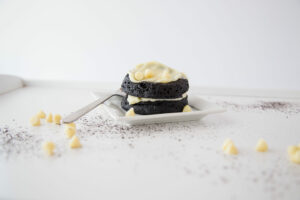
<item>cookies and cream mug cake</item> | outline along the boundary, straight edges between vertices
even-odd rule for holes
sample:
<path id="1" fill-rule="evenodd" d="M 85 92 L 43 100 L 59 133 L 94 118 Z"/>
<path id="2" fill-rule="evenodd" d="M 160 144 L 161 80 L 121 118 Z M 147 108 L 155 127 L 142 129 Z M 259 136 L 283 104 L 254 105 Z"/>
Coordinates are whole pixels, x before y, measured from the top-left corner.
<path id="1" fill-rule="evenodd" d="M 128 72 L 123 81 L 121 88 L 126 94 L 121 103 L 122 108 L 127 111 L 133 107 L 134 113 L 143 115 L 154 114 L 178 112 L 190 111 L 188 104 L 188 99 L 187 92 L 189 88 L 189 84 L 186 75 L 176 70 L 157 62 L 152 61 L 152 62 L 143 63 L 138 65 L 133 69 Z"/>

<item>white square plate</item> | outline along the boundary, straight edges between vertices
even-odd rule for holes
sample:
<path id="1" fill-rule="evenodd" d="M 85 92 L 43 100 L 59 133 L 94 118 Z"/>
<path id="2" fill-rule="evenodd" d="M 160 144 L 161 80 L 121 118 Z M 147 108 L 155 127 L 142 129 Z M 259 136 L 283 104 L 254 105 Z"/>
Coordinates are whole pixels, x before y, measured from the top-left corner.
<path id="1" fill-rule="evenodd" d="M 189 95 L 188 98 L 189 105 L 192 107 L 192 112 L 165 113 L 164 114 L 142 115 L 137 115 L 133 117 L 126 117 L 125 112 L 121 107 L 121 97 L 113 97 L 109 100 L 105 102 L 103 106 L 105 110 L 110 116 L 113 119 L 119 122 L 124 123 L 130 125 L 136 125 L 145 124 L 160 123 L 173 122 L 188 121 L 199 120 L 204 117 L 210 114 L 225 112 L 225 109 L 221 108 L 214 104 L 206 101 L 202 99 L 195 95 Z M 108 96 L 108 93 L 100 92 L 92 92 L 93 96 L 97 99 L 101 97 Z"/>

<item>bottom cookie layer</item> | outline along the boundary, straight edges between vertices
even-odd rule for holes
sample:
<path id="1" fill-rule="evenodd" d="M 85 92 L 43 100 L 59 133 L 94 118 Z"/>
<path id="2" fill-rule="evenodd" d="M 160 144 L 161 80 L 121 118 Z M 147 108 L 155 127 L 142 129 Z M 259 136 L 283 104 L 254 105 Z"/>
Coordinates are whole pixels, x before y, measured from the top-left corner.
<path id="1" fill-rule="evenodd" d="M 145 115 L 154 114 L 171 113 L 178 112 L 182 112 L 185 105 L 189 104 L 186 96 L 184 99 L 177 101 L 166 101 L 146 102 L 141 102 L 136 104 L 130 105 L 129 104 L 127 100 L 127 95 L 122 99 L 121 106 L 126 111 L 130 109 L 130 108 L 134 108 L 134 112 L 137 114 Z"/>

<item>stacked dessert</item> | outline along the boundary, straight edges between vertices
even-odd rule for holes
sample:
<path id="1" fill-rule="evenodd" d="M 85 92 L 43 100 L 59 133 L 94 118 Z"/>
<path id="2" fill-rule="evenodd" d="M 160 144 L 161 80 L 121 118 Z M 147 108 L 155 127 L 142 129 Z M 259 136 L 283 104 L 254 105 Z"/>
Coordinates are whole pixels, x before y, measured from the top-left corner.
<path id="1" fill-rule="evenodd" d="M 187 92 L 189 88 L 189 85 L 187 77 L 184 74 L 177 71 L 160 63 L 156 62 L 146 62 L 138 65 L 127 74 L 124 79 L 121 88 L 126 94 L 121 103 L 122 108 L 127 111 L 129 110 L 134 111 L 134 113 L 143 115 L 154 114 L 178 112 L 189 111 L 191 110 L 188 105 L 188 101 Z"/>

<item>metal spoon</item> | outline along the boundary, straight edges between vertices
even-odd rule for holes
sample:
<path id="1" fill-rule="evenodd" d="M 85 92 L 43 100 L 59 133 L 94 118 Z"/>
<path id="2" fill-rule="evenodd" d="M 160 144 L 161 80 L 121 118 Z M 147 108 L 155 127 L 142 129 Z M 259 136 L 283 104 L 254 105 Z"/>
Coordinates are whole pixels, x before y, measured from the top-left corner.
<path id="1" fill-rule="evenodd" d="M 99 105 L 103 103 L 109 99 L 114 96 L 118 96 L 123 97 L 125 96 L 125 93 L 121 91 L 121 89 L 120 89 L 116 91 L 112 94 L 107 97 L 97 99 L 97 100 L 91 103 L 76 111 L 68 115 L 62 119 L 62 122 L 65 123 L 71 123 L 75 121 L 95 108 Z"/>

